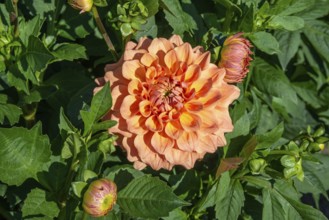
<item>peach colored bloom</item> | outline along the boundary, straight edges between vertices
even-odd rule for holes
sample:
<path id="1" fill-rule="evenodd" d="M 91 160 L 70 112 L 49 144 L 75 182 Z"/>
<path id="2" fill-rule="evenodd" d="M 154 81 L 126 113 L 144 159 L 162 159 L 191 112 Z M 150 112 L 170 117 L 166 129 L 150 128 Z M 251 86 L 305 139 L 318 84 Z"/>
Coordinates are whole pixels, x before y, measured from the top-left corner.
<path id="1" fill-rule="evenodd" d="M 141 38 L 138 43 L 128 42 L 123 55 L 118 63 L 107 65 L 105 69 L 106 73 L 104 77 L 96 80 L 99 86 L 95 91 L 99 91 L 106 81 L 110 81 L 113 100 L 114 103 L 112 109 L 104 118 L 119 121 L 116 126 L 109 129 L 110 133 L 118 134 L 117 144 L 123 147 L 127 152 L 128 161 L 134 162 L 135 169 L 143 169 L 147 164 L 156 170 L 162 168 L 170 170 L 174 165 L 181 165 L 189 169 L 193 167 L 196 160 L 201 159 L 207 152 L 214 153 L 218 147 L 227 144 L 223 133 L 233 131 L 233 126 L 229 115 L 228 106 L 241 94 L 238 88 L 223 81 L 226 69 L 220 68 L 210 62 L 210 52 L 204 52 L 201 47 L 192 48 L 189 43 L 184 43 L 179 36 L 175 35 L 168 40 L 163 38 L 156 38 L 152 40 L 147 38 Z"/>
<path id="2" fill-rule="evenodd" d="M 231 83 L 237 83 L 242 81 L 246 76 L 249 71 L 248 67 L 252 59 L 250 56 L 252 53 L 250 49 L 251 45 L 247 39 L 240 37 L 243 33 L 239 33 L 234 35 L 227 38 L 224 43 L 221 53 L 221 59 L 218 66 L 226 69 L 226 75 L 224 81 Z"/>

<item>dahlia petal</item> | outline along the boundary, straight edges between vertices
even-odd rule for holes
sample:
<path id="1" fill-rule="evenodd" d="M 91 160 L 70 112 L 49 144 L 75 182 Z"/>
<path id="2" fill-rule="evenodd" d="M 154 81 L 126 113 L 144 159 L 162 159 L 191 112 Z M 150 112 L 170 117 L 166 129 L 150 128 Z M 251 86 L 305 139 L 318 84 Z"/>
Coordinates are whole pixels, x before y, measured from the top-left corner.
<path id="1" fill-rule="evenodd" d="M 184 112 L 180 115 L 179 119 L 181 124 L 185 131 L 195 131 L 199 129 L 201 125 L 201 121 L 200 117 L 194 114 L 186 112 Z"/>
<path id="2" fill-rule="evenodd" d="M 120 110 L 122 104 L 124 99 L 128 94 L 127 90 L 128 90 L 127 86 L 123 85 L 115 85 L 117 86 L 112 86 L 111 91 L 113 103 L 112 105 L 112 109 Z"/>
<path id="3" fill-rule="evenodd" d="M 154 65 L 154 64 L 157 60 L 158 58 L 155 56 L 149 53 L 145 53 L 141 58 L 141 63 L 145 66 L 149 67 L 153 65 Z"/>
<path id="4" fill-rule="evenodd" d="M 118 143 L 122 142 L 119 140 L 123 137 L 129 138 L 132 137 L 132 133 L 127 130 L 127 125 L 126 120 L 122 118 L 119 112 L 110 112 L 104 116 L 103 119 L 104 120 L 113 120 L 117 122 L 118 123 L 114 126 L 108 129 L 109 132 L 115 134 L 119 134 L 118 136 L 118 140 L 115 142 L 119 145 L 122 145 Z"/>
<path id="5" fill-rule="evenodd" d="M 208 79 L 200 79 L 193 82 L 190 87 L 190 90 L 195 90 L 195 94 L 197 97 L 201 97 L 206 95 L 212 87 L 212 80 Z"/>
<path id="6" fill-rule="evenodd" d="M 152 137 L 151 140 L 151 145 L 153 146 L 154 150 L 156 150 L 159 154 L 163 154 L 166 149 L 168 148 L 172 148 L 174 145 L 174 141 L 165 134 L 166 133 L 160 132 L 155 132 Z"/>
<path id="7" fill-rule="evenodd" d="M 173 121 L 169 121 L 166 125 L 165 128 L 165 132 L 170 138 L 174 139 L 178 139 L 181 135 L 183 133 L 183 129 L 180 124 L 179 121 L 175 120 L 171 120 Z"/>
<path id="8" fill-rule="evenodd" d="M 187 169 L 189 169 L 193 168 L 195 163 L 197 159 L 199 159 L 203 157 L 203 154 L 199 154 L 195 152 L 186 152 L 179 149 L 173 148 L 166 150 L 165 155 L 166 159 L 172 164 L 182 165 L 183 166 Z"/>
<path id="9" fill-rule="evenodd" d="M 140 81 L 136 79 L 134 79 L 130 81 L 128 85 L 127 89 L 130 95 L 135 95 L 133 96 L 140 95 L 142 91 L 143 90 L 142 85 Z"/>
<path id="10" fill-rule="evenodd" d="M 139 161 L 135 161 L 133 165 L 134 169 L 138 170 L 142 170 L 148 165 L 144 163 Z"/>
<path id="11" fill-rule="evenodd" d="M 174 49 L 177 55 L 178 60 L 185 63 L 189 65 L 190 63 L 191 65 L 192 60 L 190 56 L 190 53 L 192 53 L 192 49 L 190 45 L 191 44 L 185 43 L 179 46 Z"/>
<path id="12" fill-rule="evenodd" d="M 142 80 L 140 81 L 145 81 L 145 69 L 143 65 L 137 60 L 135 60 L 125 61 L 122 67 L 122 73 L 123 77 L 129 80 L 136 79 L 136 78 Z"/>
<path id="13" fill-rule="evenodd" d="M 184 43 L 179 35 L 174 35 L 168 40 L 176 46 L 176 47 L 182 45 Z"/>
<path id="14" fill-rule="evenodd" d="M 127 130 L 131 132 L 132 133 L 139 135 L 142 135 L 147 133 L 147 130 L 145 126 L 144 127 L 145 122 L 145 118 L 143 116 L 139 115 L 135 115 L 131 117 L 127 120 Z"/>
<path id="15" fill-rule="evenodd" d="M 176 53 L 174 50 L 169 51 L 166 55 L 165 54 L 164 61 L 167 67 L 171 72 L 171 73 L 175 73 L 179 67 L 179 65 Z"/>
<path id="16" fill-rule="evenodd" d="M 196 64 L 198 64 L 201 68 L 202 70 L 207 68 L 210 62 L 210 52 L 208 51 L 204 53 L 195 59 L 193 63 Z"/>
<path id="17" fill-rule="evenodd" d="M 139 59 L 146 53 L 147 53 L 147 50 L 143 49 L 139 49 L 141 50 L 126 50 L 123 56 L 125 61 Z"/>
<path id="18" fill-rule="evenodd" d="M 198 79 L 198 78 L 200 74 L 201 70 L 200 66 L 196 64 L 193 64 L 189 66 L 186 71 L 183 79 L 182 80 L 182 81 L 187 82 L 192 82 Z"/>
<path id="19" fill-rule="evenodd" d="M 227 107 L 236 99 L 239 97 L 240 93 L 240 91 L 238 87 L 231 85 L 229 85 L 225 83 L 223 83 L 220 89 L 220 94 L 221 92 L 222 97 L 219 103 L 218 103 L 220 106 Z"/>
<path id="20" fill-rule="evenodd" d="M 177 139 L 177 144 L 178 148 L 184 151 L 190 152 L 195 151 L 199 143 L 197 134 L 194 132 L 186 132 L 184 131 L 181 136 Z"/>
<path id="21" fill-rule="evenodd" d="M 210 134 L 208 134 L 203 136 L 199 139 L 199 144 L 196 149 L 196 152 L 201 153 L 213 153 L 217 150 L 218 146 L 219 145 L 222 143 L 218 141 L 218 137 L 216 135 Z M 222 146 L 226 145 L 224 144 L 225 145 L 221 145 Z"/>
<path id="22" fill-rule="evenodd" d="M 173 49 L 173 45 L 167 39 L 161 38 L 156 38 L 155 37 L 148 48 L 148 50 L 151 54 L 155 55 L 162 54 L 166 54 L 169 50 Z"/>
<path id="23" fill-rule="evenodd" d="M 131 41 L 127 42 L 127 43 L 125 47 L 125 50 L 132 50 L 133 49 L 138 45 L 134 42 Z"/>
<path id="24" fill-rule="evenodd" d="M 151 102 L 147 100 L 144 100 L 140 102 L 139 105 L 139 110 L 142 115 L 142 116 L 147 117 L 149 117 L 151 114 Z"/>
<path id="25" fill-rule="evenodd" d="M 136 45 L 136 49 L 143 49 L 147 50 L 150 45 L 152 41 L 152 40 L 146 37 L 142 37 L 138 42 L 137 47 Z"/>
<path id="26" fill-rule="evenodd" d="M 219 129 L 218 121 L 220 120 L 217 118 L 222 116 L 214 113 L 218 113 L 216 111 L 207 109 L 205 109 L 199 112 L 198 111 L 198 116 L 200 117 L 202 122 L 200 131 L 203 132 L 212 133 Z M 208 116 L 213 116 L 211 115 L 216 115 L 216 117 L 210 117 Z"/>
<path id="27" fill-rule="evenodd" d="M 203 105 L 202 102 L 194 100 L 192 100 L 184 104 L 185 109 L 191 112 L 197 112 L 203 109 Z"/>
<path id="28" fill-rule="evenodd" d="M 222 132 L 229 132 L 233 131 L 233 126 L 232 121 L 230 117 L 228 109 L 220 106 L 216 106 L 215 111 L 216 113 L 214 114 L 221 116 L 219 117 L 218 118 L 218 127 L 221 129 L 218 129 Z"/>
<path id="29" fill-rule="evenodd" d="M 139 110 L 139 100 L 135 97 L 137 96 L 129 95 L 125 97 L 124 98 L 121 105 L 120 110 L 121 113 L 123 118 L 128 119 L 132 116 L 136 114 Z"/>
<path id="30" fill-rule="evenodd" d="M 129 137 L 131 138 L 124 137 L 122 141 L 122 146 L 127 153 L 127 158 L 130 162 L 134 162 L 139 160 L 140 159 L 139 156 L 137 149 L 134 146 L 134 141 L 135 137 Z"/>
<path id="31" fill-rule="evenodd" d="M 204 107 L 208 107 L 212 105 L 217 104 L 217 101 L 221 99 L 222 96 L 220 91 L 218 90 L 220 89 L 214 89 L 214 88 L 210 90 L 206 95 L 206 96 L 199 98 L 198 101 L 202 102 L 204 106 Z"/>
<path id="32" fill-rule="evenodd" d="M 163 124 L 161 120 L 160 120 L 158 116 L 154 115 L 151 116 L 146 119 L 145 126 L 151 131 L 155 132 L 162 131 L 163 129 Z"/>

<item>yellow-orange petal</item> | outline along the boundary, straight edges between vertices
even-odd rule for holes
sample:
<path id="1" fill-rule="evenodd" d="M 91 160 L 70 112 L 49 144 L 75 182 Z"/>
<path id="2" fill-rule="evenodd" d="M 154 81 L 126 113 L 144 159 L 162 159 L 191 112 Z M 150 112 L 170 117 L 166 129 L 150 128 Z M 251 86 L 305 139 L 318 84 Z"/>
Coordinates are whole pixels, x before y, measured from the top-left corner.
<path id="1" fill-rule="evenodd" d="M 132 162 L 140 160 L 138 152 L 134 145 L 134 142 L 135 136 L 129 138 L 127 137 L 123 137 L 122 144 L 122 146 L 127 153 L 127 159 Z"/>
<path id="2" fill-rule="evenodd" d="M 184 79 L 183 77 L 182 81 L 187 82 L 192 82 L 198 79 L 200 75 L 201 70 L 200 66 L 196 64 L 193 64 L 189 66 L 188 67 L 184 75 Z"/>
<path id="3" fill-rule="evenodd" d="M 163 132 L 155 132 L 152 137 L 151 140 L 151 144 L 156 151 L 162 155 L 167 148 L 172 148 L 174 145 L 174 141 L 170 138 Z"/>
<path id="4" fill-rule="evenodd" d="M 184 131 L 181 136 L 177 139 L 177 144 L 178 148 L 184 151 L 190 152 L 195 151 L 195 150 L 198 146 L 199 143 L 197 134 L 195 133 L 197 132 L 188 132 Z"/>
<path id="5" fill-rule="evenodd" d="M 217 101 L 221 99 L 221 97 L 222 97 L 220 92 L 219 89 L 214 89 L 214 88 L 210 90 L 206 95 L 206 96 L 199 98 L 198 101 L 202 102 L 204 106 L 205 107 L 209 107 L 209 106 L 217 104 Z"/>
<path id="6" fill-rule="evenodd" d="M 139 110 L 142 115 L 142 116 L 147 117 L 149 117 L 151 114 L 151 102 L 148 100 L 144 100 L 140 102 L 139 105 Z"/>
<path id="7" fill-rule="evenodd" d="M 145 126 L 151 131 L 156 132 L 162 131 L 163 129 L 163 124 L 161 120 L 160 120 L 158 116 L 154 115 L 153 115 L 149 117 L 148 117 L 145 122 Z"/>
<path id="8" fill-rule="evenodd" d="M 178 139 L 181 135 L 183 133 L 183 129 L 180 124 L 178 120 L 171 120 L 173 121 L 169 121 L 166 125 L 165 128 L 165 132 L 170 138 L 174 139 Z"/>
<path id="9" fill-rule="evenodd" d="M 198 98 L 199 97 L 205 96 L 209 91 L 212 87 L 212 80 L 210 79 L 199 79 L 195 81 L 190 85 L 190 90 L 193 90 L 194 88 L 195 94 Z"/>
<path id="10" fill-rule="evenodd" d="M 179 119 L 181 124 L 185 131 L 195 131 L 199 129 L 201 125 L 201 121 L 200 117 L 195 114 L 193 114 L 188 112 L 184 112 L 180 115 Z"/>
<path id="11" fill-rule="evenodd" d="M 210 52 L 208 51 L 204 53 L 198 57 L 197 58 L 197 59 L 193 61 L 194 64 L 198 64 L 201 68 L 202 70 L 208 68 L 208 66 L 210 62 Z"/>
<path id="12" fill-rule="evenodd" d="M 202 158 L 204 154 L 199 154 L 195 152 L 186 152 L 179 149 L 173 148 L 166 150 L 165 155 L 166 159 L 172 164 L 182 165 L 183 166 L 187 169 L 189 169 L 193 168 L 195 163 L 197 159 Z"/>
<path id="13" fill-rule="evenodd" d="M 148 51 L 152 54 L 154 55 L 165 54 L 170 50 L 173 49 L 173 45 L 167 39 L 163 38 L 155 38 L 153 40 L 148 48 Z"/>
<path id="14" fill-rule="evenodd" d="M 145 66 L 149 67 L 155 64 L 156 63 L 158 58 L 156 58 L 158 57 L 149 53 L 145 53 L 141 58 L 141 63 Z"/>
<path id="15" fill-rule="evenodd" d="M 124 54 L 124 56 L 123 56 L 125 61 L 137 59 L 140 59 L 146 52 L 147 54 L 147 50 L 143 49 L 139 49 L 141 50 L 126 50 Z"/>
<path id="16" fill-rule="evenodd" d="M 140 81 L 136 79 L 134 79 L 130 81 L 128 85 L 127 89 L 130 95 L 132 95 L 136 96 L 141 94 L 142 90 L 143 90 L 142 85 Z"/>
<path id="17" fill-rule="evenodd" d="M 198 112 L 202 110 L 203 109 L 203 105 L 202 102 L 194 100 L 192 100 L 184 104 L 185 109 L 190 112 Z"/>
<path id="18" fill-rule="evenodd" d="M 182 45 L 184 43 L 179 35 L 174 35 L 168 40 L 176 46 L 176 47 Z"/>
<path id="19" fill-rule="evenodd" d="M 139 115 L 134 115 L 128 119 L 127 122 L 127 130 L 131 132 L 132 133 L 139 135 L 142 135 L 147 133 L 147 128 L 145 126 L 145 118 L 143 116 Z"/>
<path id="20" fill-rule="evenodd" d="M 220 89 L 222 96 L 221 100 L 218 104 L 224 107 L 228 107 L 233 101 L 234 100 L 238 98 L 240 94 L 240 91 L 238 87 L 231 85 L 229 85 L 225 83 L 224 82 L 220 88 Z"/>
<path id="21" fill-rule="evenodd" d="M 120 111 L 122 115 L 123 118 L 128 119 L 132 116 L 139 112 L 139 104 L 140 100 L 138 100 L 136 96 L 130 95 L 129 95 L 124 98 L 120 107 Z"/>
<path id="22" fill-rule="evenodd" d="M 201 132 L 212 133 L 218 130 L 219 128 L 219 118 L 218 120 L 219 116 L 221 119 L 221 115 L 215 113 L 217 113 L 215 110 L 205 109 L 199 112 L 198 111 L 198 116 L 200 116 L 202 122 L 201 127 Z M 212 116 L 217 116 L 215 117 L 210 117 Z"/>
<path id="23" fill-rule="evenodd" d="M 114 109 L 118 111 L 120 110 L 123 100 L 128 94 L 127 90 L 128 90 L 127 86 L 122 85 L 118 85 L 116 86 L 112 86 L 111 89 L 112 98 L 113 102 L 112 107 L 113 111 Z"/>
<path id="24" fill-rule="evenodd" d="M 143 38 L 140 38 L 136 47 L 136 49 L 145 49 L 147 50 L 150 45 L 152 41 L 152 40 L 146 37 L 141 37 Z"/>
<path id="25" fill-rule="evenodd" d="M 136 79 L 136 78 L 142 81 L 145 81 L 145 67 L 137 60 L 135 60 L 125 61 L 122 67 L 122 73 L 123 77 L 129 80 Z"/>
<path id="26" fill-rule="evenodd" d="M 196 152 L 201 153 L 207 153 L 205 152 L 214 153 L 217 149 L 220 144 L 222 144 L 218 141 L 218 137 L 216 135 L 210 134 L 209 134 L 202 136 L 199 140 L 199 144 L 196 149 Z M 222 146 L 226 145 L 224 144 L 225 145 L 220 145 Z"/>
<path id="27" fill-rule="evenodd" d="M 165 54 L 164 61 L 167 67 L 171 72 L 171 73 L 175 73 L 178 68 L 179 68 L 179 64 L 177 58 L 176 52 L 173 50 L 169 51 L 166 55 Z"/>
<path id="28" fill-rule="evenodd" d="M 190 53 L 192 53 L 192 49 L 190 45 L 191 44 L 185 43 L 179 46 L 174 49 L 177 55 L 178 60 L 187 64 L 187 65 L 191 64 L 192 60 L 190 56 Z"/>

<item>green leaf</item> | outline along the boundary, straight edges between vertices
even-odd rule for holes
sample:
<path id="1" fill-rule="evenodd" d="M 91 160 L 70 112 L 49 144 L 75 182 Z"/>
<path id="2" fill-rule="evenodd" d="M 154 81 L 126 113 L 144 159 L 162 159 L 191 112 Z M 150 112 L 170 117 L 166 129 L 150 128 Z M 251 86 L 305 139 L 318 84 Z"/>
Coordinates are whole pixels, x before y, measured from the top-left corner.
<path id="1" fill-rule="evenodd" d="M 72 189 L 75 195 L 79 198 L 81 198 L 83 196 L 82 193 L 85 188 L 88 184 L 85 182 L 77 181 L 79 182 L 72 182 Z"/>
<path id="2" fill-rule="evenodd" d="M 52 1 L 36 0 L 32 1 L 28 0 L 21 0 L 19 4 L 23 4 L 26 8 L 27 12 L 28 10 L 30 14 L 35 16 L 38 14 L 43 20 L 43 18 L 48 16 L 50 12 L 56 9 L 55 1 L 53 0 Z"/>
<path id="3" fill-rule="evenodd" d="M 62 44 L 57 44 L 52 53 L 57 59 L 55 60 L 58 61 L 65 60 L 72 61 L 76 59 L 87 59 L 86 50 L 86 49 L 83 45 L 71 43 L 60 43 Z"/>
<path id="4" fill-rule="evenodd" d="M 217 196 L 215 209 L 216 213 L 216 218 L 219 219 L 238 219 L 239 216 L 244 203 L 245 198 L 244 195 L 244 191 L 241 184 L 239 180 L 232 180 L 225 190 L 225 188 L 221 188 L 221 183 L 219 186 L 216 193 L 220 193 L 221 196 L 218 196 L 218 194 L 216 194 Z"/>
<path id="5" fill-rule="evenodd" d="M 316 20 L 312 20 L 314 21 L 308 21 L 305 23 L 305 27 L 303 32 L 317 52 L 321 55 L 324 60 L 329 63 L 329 24 L 326 23 L 322 21 Z"/>
<path id="6" fill-rule="evenodd" d="M 295 16 L 272 16 L 268 23 L 267 24 L 268 28 L 275 29 L 284 29 L 290 31 L 295 31 L 300 29 L 304 27 L 304 21 L 302 18 Z"/>
<path id="7" fill-rule="evenodd" d="M 193 32 L 193 30 L 197 30 L 197 26 L 194 20 L 190 15 L 183 11 L 179 1 L 177 0 L 161 0 L 161 1 L 164 6 L 165 19 L 167 20 L 169 24 L 173 29 L 173 34 L 177 34 L 181 36 L 186 32 L 190 32 L 189 33 Z"/>
<path id="8" fill-rule="evenodd" d="M 153 15 L 152 17 L 148 18 L 146 23 L 141 26 L 141 30 L 136 32 L 135 35 L 135 39 L 137 40 L 144 36 L 146 36 L 153 37 L 153 38 L 157 37 L 158 29 L 158 28 L 155 22 L 155 18 Z"/>
<path id="9" fill-rule="evenodd" d="M 21 114 L 22 114 L 22 110 L 18 106 L 11 104 L 7 103 L 7 96 L 2 94 L 0 94 L 0 124 L 3 124 L 6 117 L 8 120 L 10 125 L 12 125 L 18 122 Z"/>
<path id="10" fill-rule="evenodd" d="M 84 135 L 91 131 L 96 122 L 109 111 L 112 105 L 112 98 L 111 96 L 109 83 L 107 83 L 100 91 L 95 94 L 92 100 L 90 110 L 88 111 L 81 110 L 80 113 L 84 123 Z"/>
<path id="11" fill-rule="evenodd" d="M 285 74 L 280 70 L 272 66 L 264 60 L 260 59 L 255 59 L 253 65 L 253 80 L 259 90 L 271 96 L 275 96 L 280 98 L 286 103 L 291 102 L 297 104 L 298 100 L 297 95 L 295 91 L 292 87 L 289 80 Z"/>
<path id="12" fill-rule="evenodd" d="M 28 64 L 30 69 L 34 72 L 43 70 L 54 57 L 45 46 L 41 40 L 36 37 L 32 35 L 32 36 L 29 37 L 29 41 L 27 49 L 25 56 Z"/>
<path id="13" fill-rule="evenodd" d="M 101 7 L 106 7 L 108 5 L 106 0 L 93 0 L 94 5 Z"/>
<path id="14" fill-rule="evenodd" d="M 173 193 L 171 188 L 164 182 L 156 178 L 148 176 L 143 176 L 133 180 L 122 190 L 118 193 L 118 197 L 117 202 L 123 210 L 133 217 L 152 218 L 157 218 L 167 216 L 170 212 L 176 208 L 189 204 L 184 201 L 180 199 Z"/>
<path id="15" fill-rule="evenodd" d="M 46 192 L 43 190 L 36 188 L 31 191 L 27 196 L 27 197 L 24 202 L 22 209 L 22 214 L 25 220 L 26 219 L 31 219 L 31 218 L 35 219 L 46 220 L 51 220 L 58 216 L 59 210 L 59 209 L 56 203 L 57 202 L 49 201 L 48 200 L 46 196 Z"/>
<path id="16" fill-rule="evenodd" d="M 329 6 L 328 8 L 329 0 L 316 0 L 316 2 L 310 7 L 304 10 L 297 14 L 306 20 L 311 20 L 319 18 L 326 16 L 329 12 Z M 314 2 L 312 1 L 304 0 L 300 2 Z"/>
<path id="17" fill-rule="evenodd" d="M 144 3 L 143 4 L 148 10 L 148 17 L 154 16 L 158 11 L 159 9 L 159 4 L 158 0 L 139 0 Z"/>
<path id="18" fill-rule="evenodd" d="M 305 219 L 312 220 L 323 220 L 327 219 L 322 212 L 312 207 L 313 206 L 306 205 L 296 200 L 298 197 L 290 195 L 292 191 L 289 189 L 293 186 L 286 182 L 282 182 L 284 183 L 282 186 L 275 184 L 273 189 L 263 189 L 263 200 L 264 204 L 263 215 L 263 219 L 284 219 L 288 220 L 292 219 L 301 220 Z M 287 184 L 291 186 L 286 188 Z"/>
<path id="19" fill-rule="evenodd" d="M 280 47 L 280 52 L 277 54 L 281 65 L 282 69 L 285 70 L 288 64 L 293 57 L 294 57 L 298 50 L 299 46 L 301 42 L 301 38 L 300 33 L 296 31 L 292 32 L 282 31 L 276 31 L 274 35 L 277 40 L 278 40 Z"/>
<path id="20" fill-rule="evenodd" d="M 31 90 L 29 95 L 26 95 L 22 96 L 21 101 L 24 103 L 30 104 L 34 102 L 39 102 L 46 99 L 50 96 L 55 92 L 56 92 L 56 87 L 52 85 L 41 85 L 39 86 L 34 86 Z"/>
<path id="21" fill-rule="evenodd" d="M 19 24 L 19 28 L 20 34 L 19 36 L 23 43 L 26 47 L 28 46 L 29 38 L 29 37 L 33 35 L 33 36 L 38 37 L 40 33 L 40 30 L 43 24 L 43 20 L 41 19 L 39 14 L 32 19 L 28 21 L 21 20 L 23 21 Z"/>
<path id="22" fill-rule="evenodd" d="M 117 123 L 117 121 L 111 120 L 106 120 L 108 121 L 103 121 L 94 125 L 92 129 L 93 133 L 95 133 L 99 131 L 106 130 L 116 125 Z"/>
<path id="23" fill-rule="evenodd" d="M 49 139 L 46 135 L 42 135 L 41 128 L 41 123 L 37 123 L 30 131 L 25 128 L 20 127 L 6 128 L 0 128 L 0 180 L 10 185 L 21 185 L 26 179 L 31 178 L 36 178 L 36 174 L 43 169 L 43 165 L 50 160 L 50 155 L 51 155 Z"/>
<path id="24" fill-rule="evenodd" d="M 308 9 L 314 5 L 315 3 L 315 0 L 297 0 L 293 0 L 291 4 L 284 9 L 279 15 L 290 15 L 303 11 L 303 10 Z M 318 0 L 316 0 L 316 5 L 318 2 Z M 281 1 L 286 1 L 284 0 L 283 0 Z"/>
<path id="25" fill-rule="evenodd" d="M 257 48 L 266 53 L 271 55 L 272 54 L 278 53 L 280 52 L 279 45 L 278 41 L 274 38 L 272 34 L 262 31 L 260 32 L 258 32 L 250 34 L 249 37 L 250 39 Z"/>

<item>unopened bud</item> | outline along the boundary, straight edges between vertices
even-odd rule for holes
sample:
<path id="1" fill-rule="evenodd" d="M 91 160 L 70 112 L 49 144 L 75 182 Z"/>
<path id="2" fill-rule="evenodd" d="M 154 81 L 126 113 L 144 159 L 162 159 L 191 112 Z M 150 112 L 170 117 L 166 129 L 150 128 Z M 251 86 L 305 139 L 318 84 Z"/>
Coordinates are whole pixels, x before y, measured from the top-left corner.
<path id="1" fill-rule="evenodd" d="M 93 5 L 93 0 L 68 0 L 68 2 L 74 9 L 81 10 L 80 13 L 86 12 L 90 11 Z"/>
<path id="2" fill-rule="evenodd" d="M 296 164 L 296 158 L 293 156 L 289 155 L 285 155 L 281 157 L 280 161 L 282 165 L 283 166 L 287 168 L 291 168 L 295 166 Z"/>
<path id="3" fill-rule="evenodd" d="M 249 161 L 249 166 L 252 173 L 253 174 L 258 174 L 262 172 L 266 166 L 267 165 L 265 160 L 261 158 L 257 158 L 259 159 L 253 159 Z"/>
<path id="4" fill-rule="evenodd" d="M 113 207 L 116 202 L 117 196 L 117 188 L 115 183 L 110 180 L 104 178 L 102 179 L 96 180 L 91 183 L 88 188 L 84 195 L 83 200 L 83 204 L 82 204 L 84 211 L 94 217 L 98 217 L 106 215 L 109 211 L 111 211 Z"/>

